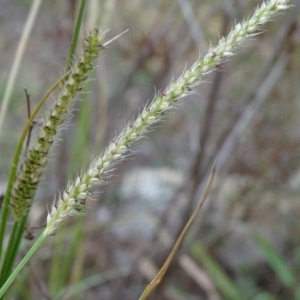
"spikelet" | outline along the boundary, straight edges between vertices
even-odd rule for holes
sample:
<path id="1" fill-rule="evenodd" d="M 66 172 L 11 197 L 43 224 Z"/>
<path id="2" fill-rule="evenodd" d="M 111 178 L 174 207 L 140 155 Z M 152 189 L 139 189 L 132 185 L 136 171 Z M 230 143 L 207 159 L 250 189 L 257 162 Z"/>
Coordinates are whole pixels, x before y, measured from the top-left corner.
<path id="1" fill-rule="evenodd" d="M 87 37 L 84 41 L 83 50 L 81 57 L 72 70 L 67 80 L 62 87 L 59 95 L 45 119 L 44 123 L 40 129 L 34 148 L 29 150 L 17 174 L 13 187 L 11 201 L 11 209 L 15 219 L 19 220 L 28 213 L 30 207 L 42 174 L 48 159 L 48 153 L 56 135 L 64 121 L 76 94 L 81 90 L 88 77 L 88 73 L 94 67 L 92 65 L 98 56 L 99 52 L 103 47 L 101 43 L 102 37 L 96 28 Z"/>
<path id="2" fill-rule="evenodd" d="M 269 21 L 280 11 L 288 8 L 288 0 L 271 0 L 267 2 L 263 2 L 261 6 L 257 8 L 253 16 L 243 22 L 236 25 L 226 38 L 221 38 L 218 45 L 210 48 L 207 55 L 203 58 L 198 59 L 191 68 L 186 71 L 175 81 L 170 83 L 166 90 L 159 93 L 149 106 L 145 108 L 142 112 L 132 124 L 127 126 L 121 133 L 118 138 L 112 141 L 102 155 L 95 159 L 88 170 L 79 175 L 74 183 L 70 182 L 65 191 L 61 194 L 49 213 L 47 219 L 47 226 L 45 230 L 45 234 L 54 234 L 67 215 L 76 215 L 83 208 L 88 197 L 90 188 L 105 181 L 112 168 L 124 158 L 131 144 L 145 134 L 153 124 L 157 123 L 168 110 L 172 108 L 178 99 L 192 93 L 192 87 L 200 84 L 204 75 L 218 68 L 219 64 L 233 55 L 237 47 L 242 44 L 245 40 L 258 34 L 258 32 L 262 25 Z"/>

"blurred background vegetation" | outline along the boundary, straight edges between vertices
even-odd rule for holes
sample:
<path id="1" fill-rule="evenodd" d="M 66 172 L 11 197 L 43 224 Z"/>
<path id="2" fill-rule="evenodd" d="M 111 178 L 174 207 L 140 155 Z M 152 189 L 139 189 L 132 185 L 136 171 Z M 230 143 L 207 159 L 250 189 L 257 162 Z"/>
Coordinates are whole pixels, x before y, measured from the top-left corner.
<path id="1" fill-rule="evenodd" d="M 107 186 L 95 191 L 93 198 L 87 205 L 86 216 L 70 220 L 55 237 L 49 239 L 19 276 L 18 283 L 9 291 L 12 299 L 136 299 L 161 265 L 199 198 L 213 162 L 218 158 L 218 173 L 214 191 L 198 218 L 164 281 L 149 299 L 213 299 L 300 299 L 299 279 L 300 271 L 300 201 L 300 133 L 299 40 L 299 1 L 293 1 L 293 9 L 266 26 L 261 34 L 245 44 L 231 60 L 219 66 L 219 70 L 207 76 L 195 94 L 180 101 L 178 107 L 151 133 L 134 145 L 134 153 L 116 169 Z M 52 152 L 52 158 L 45 173 L 32 209 L 26 234 L 27 238 L 37 235 L 45 222 L 47 210 L 60 190 L 107 145 L 158 91 L 164 89 L 172 78 L 176 78 L 223 35 L 227 34 L 235 23 L 250 15 L 261 1 L 237 0 L 212 0 L 208 1 L 186 0 L 122 0 L 88 0 L 82 35 L 95 26 L 107 31 L 107 40 L 129 28 L 127 33 L 110 45 L 102 54 L 91 80 L 77 102 L 68 123 Z M 79 0 L 43 1 L 26 48 L 13 92 L 0 142 L 0 192 L 4 191 L 15 147 L 27 117 L 25 86 L 31 96 L 31 106 L 35 106 L 47 90 L 62 74 L 69 49 Z M 26 0 L 0 0 L 0 94 L 2 99 L 11 65 L 32 1 Z M 32 242 L 24 239 L 22 252 L 26 252 Z"/>

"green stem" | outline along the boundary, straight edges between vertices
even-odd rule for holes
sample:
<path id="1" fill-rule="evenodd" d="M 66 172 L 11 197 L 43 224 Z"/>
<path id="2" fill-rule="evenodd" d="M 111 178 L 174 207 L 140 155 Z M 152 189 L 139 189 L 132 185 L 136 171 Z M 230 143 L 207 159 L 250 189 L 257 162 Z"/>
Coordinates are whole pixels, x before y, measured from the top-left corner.
<path id="1" fill-rule="evenodd" d="M 43 242 L 47 235 L 43 232 L 40 237 L 39 237 L 31 248 L 27 253 L 7 280 L 1 288 L 0 291 L 0 297 L 4 297 L 3 296 L 16 277 L 28 261 L 35 252 Z"/>
<path id="2" fill-rule="evenodd" d="M 19 248 L 22 238 L 24 230 L 25 225 L 27 220 L 27 216 L 24 216 L 21 221 L 17 222 L 14 223 L 13 229 L 10 235 L 10 239 L 7 248 L 2 269 L 1 279 L 0 286 L 6 281 L 10 274 L 14 264 Z"/>
<path id="3" fill-rule="evenodd" d="M 70 70 L 74 63 L 74 59 L 77 46 L 80 32 L 80 30 L 83 18 L 83 14 L 86 2 L 86 0 L 81 0 L 79 11 L 76 20 L 76 22 L 74 30 L 71 44 L 67 60 L 66 65 L 66 72 Z"/>
<path id="4" fill-rule="evenodd" d="M 4 260 L 2 266 L 1 271 L 1 275 L 0 286 L 1 286 L 7 277 L 7 275 L 6 277 L 8 267 L 8 263 L 12 255 L 12 250 L 14 247 L 14 241 L 16 234 L 18 228 L 19 222 L 14 222 L 14 224 L 11 233 L 10 231 L 10 236 L 9 241 L 7 247 L 7 251 L 6 251 Z"/>

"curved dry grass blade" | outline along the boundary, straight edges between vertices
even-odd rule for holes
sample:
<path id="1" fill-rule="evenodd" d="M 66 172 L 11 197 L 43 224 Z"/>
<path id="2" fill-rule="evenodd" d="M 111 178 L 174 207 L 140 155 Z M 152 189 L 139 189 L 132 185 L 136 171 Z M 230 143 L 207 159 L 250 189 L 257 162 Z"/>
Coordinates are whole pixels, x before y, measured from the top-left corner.
<path id="1" fill-rule="evenodd" d="M 143 293 L 140 297 L 139 300 L 146 300 L 149 295 L 158 285 L 161 282 L 169 267 L 174 258 L 188 231 L 196 217 L 198 213 L 202 207 L 209 194 L 211 190 L 216 170 L 216 162 L 215 164 L 210 175 L 210 177 L 202 197 L 195 209 L 178 238 L 175 243 L 174 248 L 173 246 L 172 250 L 164 264 L 160 270 L 154 278 L 150 283 L 145 289 Z"/>

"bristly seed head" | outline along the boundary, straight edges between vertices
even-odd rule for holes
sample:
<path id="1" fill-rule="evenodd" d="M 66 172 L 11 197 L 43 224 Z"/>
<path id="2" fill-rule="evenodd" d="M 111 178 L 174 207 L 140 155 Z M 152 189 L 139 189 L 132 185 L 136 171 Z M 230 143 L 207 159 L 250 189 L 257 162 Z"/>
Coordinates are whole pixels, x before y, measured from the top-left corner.
<path id="1" fill-rule="evenodd" d="M 47 218 L 47 226 L 44 234 L 53 235 L 58 229 L 60 225 L 68 215 L 76 215 L 83 208 L 82 201 L 85 203 L 89 188 L 101 183 L 106 180 L 110 172 L 114 167 L 118 163 L 124 159 L 127 151 L 132 143 L 136 141 L 142 136 L 156 123 L 160 120 L 165 113 L 173 107 L 177 100 L 192 92 L 191 88 L 201 83 L 203 76 L 213 71 L 214 69 L 219 68 L 220 64 L 235 53 L 236 48 L 249 38 L 255 36 L 263 24 L 270 20 L 281 10 L 288 8 L 288 0 L 269 0 L 257 8 L 252 17 L 239 24 L 230 32 L 226 38 L 221 38 L 217 46 L 210 48 L 208 53 L 205 57 L 198 59 L 190 69 L 185 72 L 175 82 L 171 82 L 168 87 L 155 98 L 149 107 L 145 108 L 135 121 L 124 129 L 116 140 L 111 142 L 102 155 L 94 160 L 87 172 L 83 172 L 82 176 L 73 183 L 69 183 L 67 188 L 70 192 L 69 200 L 65 198 L 65 202 L 58 200 L 58 207 L 52 209 Z M 76 206 L 74 206 L 73 199 L 76 199 Z"/>
<path id="2" fill-rule="evenodd" d="M 63 123 L 77 92 L 81 90 L 88 77 L 87 73 L 91 68 L 101 49 L 97 46 L 102 42 L 102 36 L 98 34 L 98 30 L 93 30 L 85 40 L 83 51 L 78 63 L 76 63 L 68 78 L 65 83 L 61 86 L 61 90 L 60 94 L 50 110 L 43 126 L 41 126 L 34 148 L 28 151 L 25 159 L 21 166 L 14 183 L 11 200 L 11 209 L 16 220 L 20 220 L 24 216 L 28 214 L 29 207 L 32 202 L 35 192 L 48 159 L 47 155 L 57 133 Z"/>

